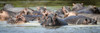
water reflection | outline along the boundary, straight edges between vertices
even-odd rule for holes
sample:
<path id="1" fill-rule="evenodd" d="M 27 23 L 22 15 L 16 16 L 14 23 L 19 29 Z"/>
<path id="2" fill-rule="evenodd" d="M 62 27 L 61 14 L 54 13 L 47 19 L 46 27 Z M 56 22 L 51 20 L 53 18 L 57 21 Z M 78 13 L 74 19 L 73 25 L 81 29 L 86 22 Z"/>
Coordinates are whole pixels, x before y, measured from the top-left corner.
<path id="1" fill-rule="evenodd" d="M 48 29 L 56 29 L 61 27 L 63 26 L 41 26 Z"/>
<path id="2" fill-rule="evenodd" d="M 100 25 L 91 25 L 93 26 L 89 25 L 91 26 L 87 25 L 89 26 L 81 25 L 73 25 L 69 26 L 71 25 L 67 26 L 44 26 L 46 27 L 40 26 L 22 26 L 24 27 L 16 26 L 4 26 L 0 25 L 0 33 L 99 33 L 100 31 Z"/>

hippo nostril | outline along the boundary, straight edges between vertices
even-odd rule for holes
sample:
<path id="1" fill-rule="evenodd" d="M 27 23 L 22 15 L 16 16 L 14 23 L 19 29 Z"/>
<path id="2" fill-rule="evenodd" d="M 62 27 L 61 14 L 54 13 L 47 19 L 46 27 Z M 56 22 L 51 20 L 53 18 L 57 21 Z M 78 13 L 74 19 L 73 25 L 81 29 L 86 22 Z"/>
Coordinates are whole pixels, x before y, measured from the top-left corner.
<path id="1" fill-rule="evenodd" d="M 94 24 L 97 24 L 97 21 L 95 21 Z"/>
<path id="2" fill-rule="evenodd" d="M 40 24 L 43 25 L 43 23 Z"/>
<path id="3" fill-rule="evenodd" d="M 93 21 L 93 24 L 97 24 L 97 21 Z"/>
<path id="4" fill-rule="evenodd" d="M 89 24 L 90 25 L 96 25 L 97 23 L 97 21 L 94 21 Z"/>

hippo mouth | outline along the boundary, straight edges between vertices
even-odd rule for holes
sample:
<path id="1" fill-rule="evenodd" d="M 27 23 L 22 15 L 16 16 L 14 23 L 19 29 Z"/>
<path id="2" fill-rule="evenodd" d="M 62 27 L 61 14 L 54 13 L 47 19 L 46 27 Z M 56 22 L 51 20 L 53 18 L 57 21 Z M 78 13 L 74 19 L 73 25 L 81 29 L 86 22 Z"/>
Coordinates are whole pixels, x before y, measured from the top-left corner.
<path id="1" fill-rule="evenodd" d="M 97 25 L 97 24 L 96 20 L 95 22 L 90 23 L 87 25 Z"/>
<path id="2" fill-rule="evenodd" d="M 97 25 L 97 21 L 92 21 L 94 22 L 87 23 L 87 25 Z"/>

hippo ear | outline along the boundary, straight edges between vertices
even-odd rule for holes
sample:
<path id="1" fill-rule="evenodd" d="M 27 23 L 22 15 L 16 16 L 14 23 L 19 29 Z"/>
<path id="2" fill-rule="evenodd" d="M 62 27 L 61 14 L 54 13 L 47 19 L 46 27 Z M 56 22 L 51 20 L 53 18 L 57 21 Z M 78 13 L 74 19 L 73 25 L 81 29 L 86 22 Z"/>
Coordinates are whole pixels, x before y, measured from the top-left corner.
<path id="1" fill-rule="evenodd" d="M 71 11 L 71 9 L 69 5 L 67 11 L 67 12 Z"/>
<path id="2" fill-rule="evenodd" d="M 87 23 L 91 23 L 91 20 L 89 19 L 85 19 L 85 21 L 83 22 Z"/>
<path id="3" fill-rule="evenodd" d="M 65 7 L 65 6 L 66 5 L 62 6 Z"/>
<path id="4" fill-rule="evenodd" d="M 66 7 L 64 6 L 61 8 L 66 9 Z"/>
<path id="5" fill-rule="evenodd" d="M 75 4 L 76 3 L 73 3 L 73 7 Z"/>
<path id="6" fill-rule="evenodd" d="M 92 7 L 96 8 L 96 6 L 94 6 Z"/>
<path id="7" fill-rule="evenodd" d="M 45 5 L 44 8 L 47 8 Z"/>
<path id="8" fill-rule="evenodd" d="M 39 20 L 40 20 L 40 17 L 36 18 Z"/>
<path id="9" fill-rule="evenodd" d="M 40 9 L 39 5 L 37 8 L 38 9 Z"/>
<path id="10" fill-rule="evenodd" d="M 54 15 L 55 16 L 57 16 L 56 12 Z"/>
<path id="11" fill-rule="evenodd" d="M 87 19 L 86 18 L 83 22 L 83 24 L 86 24 L 87 23 Z"/>
<path id="12" fill-rule="evenodd" d="M 83 5 L 83 3 L 80 4 Z"/>

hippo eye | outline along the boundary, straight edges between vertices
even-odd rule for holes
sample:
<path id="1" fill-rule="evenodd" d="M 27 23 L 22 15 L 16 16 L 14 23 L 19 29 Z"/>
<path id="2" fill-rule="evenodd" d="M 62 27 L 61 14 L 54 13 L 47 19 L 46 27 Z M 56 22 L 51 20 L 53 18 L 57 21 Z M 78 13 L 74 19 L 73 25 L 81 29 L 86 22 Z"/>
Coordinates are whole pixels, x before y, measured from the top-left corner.
<path id="1" fill-rule="evenodd" d="M 87 21 L 87 19 L 84 20 Z"/>
<path id="2" fill-rule="evenodd" d="M 91 23 L 91 20 L 89 19 L 85 19 L 85 20 L 87 23 Z"/>

